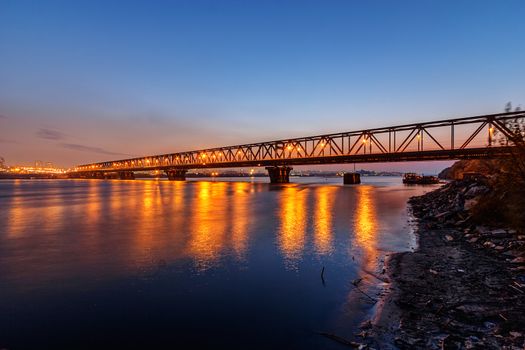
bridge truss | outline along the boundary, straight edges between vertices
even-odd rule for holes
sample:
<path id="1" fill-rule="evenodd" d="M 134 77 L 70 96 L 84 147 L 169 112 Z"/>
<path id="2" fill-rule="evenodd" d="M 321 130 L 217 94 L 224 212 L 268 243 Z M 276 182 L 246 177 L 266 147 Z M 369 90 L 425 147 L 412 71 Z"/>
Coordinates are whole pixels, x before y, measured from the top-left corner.
<path id="1" fill-rule="evenodd" d="M 268 166 L 280 166 L 318 164 L 438 160 L 484 158 L 510 156 L 516 141 L 509 123 L 525 117 L 525 112 L 513 112 L 469 117 L 362 130 L 231 146 L 205 149 L 79 165 L 71 172 L 109 172 L 189 169 Z"/>

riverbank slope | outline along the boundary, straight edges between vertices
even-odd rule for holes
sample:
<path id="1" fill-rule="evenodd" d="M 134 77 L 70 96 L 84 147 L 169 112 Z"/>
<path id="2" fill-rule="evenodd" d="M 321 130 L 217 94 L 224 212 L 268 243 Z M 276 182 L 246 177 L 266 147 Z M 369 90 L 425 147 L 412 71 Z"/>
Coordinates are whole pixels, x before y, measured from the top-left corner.
<path id="1" fill-rule="evenodd" d="M 410 200 L 410 206 L 417 223 L 417 233 L 419 244 L 417 251 L 393 254 L 387 263 L 387 272 L 392 282 L 381 309 L 373 323 L 374 346 L 383 349 L 524 349 L 525 342 L 525 234 L 511 229 L 481 226 L 475 223 L 470 211 L 480 198 L 491 190 L 486 183 L 466 180 L 452 182 L 436 190 Z"/>

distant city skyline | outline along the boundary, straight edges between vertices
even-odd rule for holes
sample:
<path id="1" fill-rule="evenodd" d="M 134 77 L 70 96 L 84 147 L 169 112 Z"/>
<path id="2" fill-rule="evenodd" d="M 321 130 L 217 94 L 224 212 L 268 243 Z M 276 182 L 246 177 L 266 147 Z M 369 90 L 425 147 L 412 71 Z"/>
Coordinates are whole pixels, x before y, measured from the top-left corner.
<path id="1" fill-rule="evenodd" d="M 294 1 L 243 2 L 239 1 L 185 1 L 152 3 L 145 1 L 20 1 L 0 2 L 0 154 L 8 164 L 32 164 L 37 158 L 65 167 L 99 161 L 198 149 L 465 116 L 500 112 L 509 100 L 517 106 L 525 100 L 525 78 L 522 16 L 525 6 L 522 1 L 406 1 L 402 2 Z M 452 162 L 419 162 L 356 165 L 370 170 L 436 172 Z M 328 165 L 320 169 L 340 170 L 352 169 L 354 165 Z"/>

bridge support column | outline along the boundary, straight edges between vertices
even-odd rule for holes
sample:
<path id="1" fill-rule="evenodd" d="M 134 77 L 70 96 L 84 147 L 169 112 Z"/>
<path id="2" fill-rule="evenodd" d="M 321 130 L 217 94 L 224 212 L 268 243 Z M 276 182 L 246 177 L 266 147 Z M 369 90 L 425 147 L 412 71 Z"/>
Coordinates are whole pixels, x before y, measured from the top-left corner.
<path id="1" fill-rule="evenodd" d="M 361 182 L 359 173 L 345 173 L 343 177 L 343 182 L 345 185 L 348 184 L 360 184 Z"/>
<path id="2" fill-rule="evenodd" d="M 172 181 L 182 181 L 186 180 L 186 176 L 187 170 L 185 169 L 171 169 L 169 170 L 165 170 L 169 180 Z"/>
<path id="3" fill-rule="evenodd" d="M 105 173 L 101 172 L 93 172 L 89 175 L 87 175 L 87 178 L 96 179 L 105 179 L 107 175 Z"/>
<path id="4" fill-rule="evenodd" d="M 118 173 L 119 179 L 124 180 L 133 180 L 135 179 L 134 172 L 130 171 L 123 171 L 125 172 L 120 172 Z"/>
<path id="5" fill-rule="evenodd" d="M 290 171 L 294 168 L 287 166 L 270 166 L 265 168 L 268 172 L 270 179 L 270 183 L 274 184 L 277 183 L 289 183 L 289 177 Z"/>

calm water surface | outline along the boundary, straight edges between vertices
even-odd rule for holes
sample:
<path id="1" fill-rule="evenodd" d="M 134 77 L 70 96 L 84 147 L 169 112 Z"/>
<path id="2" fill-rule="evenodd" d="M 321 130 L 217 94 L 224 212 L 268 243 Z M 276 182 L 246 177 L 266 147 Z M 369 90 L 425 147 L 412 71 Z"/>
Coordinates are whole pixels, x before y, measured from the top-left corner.
<path id="1" fill-rule="evenodd" d="M 110 181 L 92 180 L 0 180 L 0 348 L 15 349 L 38 348 L 92 348 L 113 347 L 136 348 L 263 348 L 340 349 L 340 345 L 315 333 L 323 330 L 352 339 L 358 324 L 372 314 L 374 304 L 362 291 L 374 298 L 381 289 L 381 281 L 373 276 L 381 274 L 385 253 L 411 249 L 413 242 L 406 206 L 408 197 L 428 191 L 434 187 L 404 187 L 399 178 L 365 178 L 360 186 L 343 186 L 341 178 L 293 178 L 290 185 L 272 186 L 263 178 L 250 181 L 202 181 L 172 182 L 161 180 Z M 359 292 L 350 282 L 357 278 L 364 278 Z M 325 266 L 324 284 L 320 272 Z"/>

